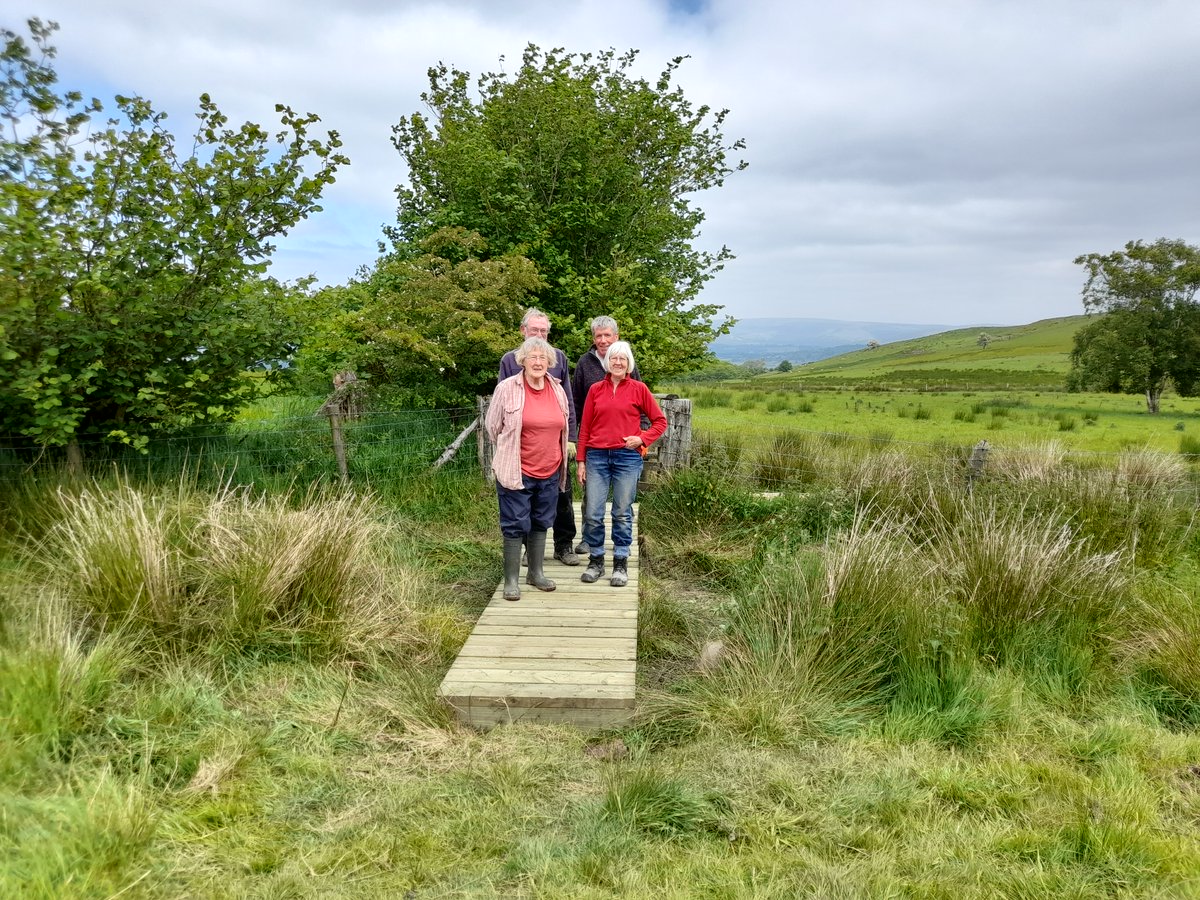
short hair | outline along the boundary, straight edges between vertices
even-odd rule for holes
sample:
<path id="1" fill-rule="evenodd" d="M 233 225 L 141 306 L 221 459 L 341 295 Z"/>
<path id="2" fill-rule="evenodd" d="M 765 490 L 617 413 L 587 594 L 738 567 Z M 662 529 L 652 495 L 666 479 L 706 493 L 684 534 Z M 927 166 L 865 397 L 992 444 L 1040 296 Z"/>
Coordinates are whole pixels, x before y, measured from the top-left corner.
<path id="1" fill-rule="evenodd" d="M 625 357 L 628 362 L 628 373 L 632 373 L 636 365 L 633 352 L 629 343 L 625 341 L 616 341 L 610 345 L 602 361 L 603 367 L 606 373 L 611 371 L 609 363 L 614 355 L 620 355 Z"/>
<path id="2" fill-rule="evenodd" d="M 593 318 L 590 324 L 591 332 L 594 334 L 597 330 L 606 328 L 612 330 L 615 335 L 619 334 L 619 329 L 616 320 L 610 316 L 603 315 Z"/>
<path id="3" fill-rule="evenodd" d="M 528 337 L 515 351 L 515 360 L 519 366 L 523 366 L 525 360 L 530 353 L 536 350 L 543 352 L 551 368 L 557 361 L 556 356 L 550 344 L 543 337 Z"/>
<path id="4" fill-rule="evenodd" d="M 544 312 L 534 307 L 530 307 L 526 311 L 520 323 L 522 327 L 527 326 L 530 321 L 535 318 L 545 318 L 549 327 L 550 323 L 550 317 Z"/>

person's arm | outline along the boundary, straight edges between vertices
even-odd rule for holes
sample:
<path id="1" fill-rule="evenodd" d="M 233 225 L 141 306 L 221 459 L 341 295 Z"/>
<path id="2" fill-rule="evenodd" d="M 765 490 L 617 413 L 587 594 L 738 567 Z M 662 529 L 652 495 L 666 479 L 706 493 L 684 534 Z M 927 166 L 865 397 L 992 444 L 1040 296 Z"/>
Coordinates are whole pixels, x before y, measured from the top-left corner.
<path id="1" fill-rule="evenodd" d="M 577 479 L 580 484 L 584 484 L 586 477 L 586 458 L 587 442 L 590 436 L 594 411 L 591 391 L 588 395 L 584 403 L 582 414 L 580 418 L 576 458 Z"/>
<path id="2" fill-rule="evenodd" d="M 577 443 L 578 429 L 577 409 L 574 398 L 574 391 L 568 362 L 564 351 L 558 350 L 558 358 L 562 373 L 560 381 L 566 395 L 569 415 L 568 424 L 568 442 Z"/>
<path id="3" fill-rule="evenodd" d="M 503 395 L 506 393 L 504 381 L 501 381 L 494 390 L 491 401 L 488 407 L 484 424 L 486 432 L 494 444 L 503 425 L 504 411 Z"/>

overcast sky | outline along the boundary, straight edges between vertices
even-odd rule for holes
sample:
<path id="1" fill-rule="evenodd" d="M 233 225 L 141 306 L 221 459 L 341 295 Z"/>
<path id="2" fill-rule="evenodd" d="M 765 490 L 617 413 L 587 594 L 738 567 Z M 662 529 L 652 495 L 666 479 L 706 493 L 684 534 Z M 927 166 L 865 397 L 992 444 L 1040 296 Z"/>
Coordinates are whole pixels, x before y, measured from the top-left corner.
<path id="1" fill-rule="evenodd" d="M 340 132 L 352 164 L 325 193 L 324 209 L 281 241 L 272 273 L 285 279 L 312 273 L 323 283 L 343 283 L 375 258 L 383 225 L 395 221 L 394 188 L 407 174 L 389 138 L 398 117 L 420 110 L 427 69 L 440 61 L 472 73 L 516 68 L 526 43 L 576 52 L 638 48 L 641 73 L 652 80 L 675 55 L 689 54 L 676 79 L 693 103 L 729 108 L 725 136 L 745 139 L 748 168 L 692 202 L 708 213 L 699 244 L 712 249 L 727 244 L 737 256 L 701 295 L 736 317 L 788 316 L 955 325 L 1014 324 L 1081 312 L 1079 253 L 1118 250 L 1129 240 L 1169 237 L 1200 244 L 1200 5 L 1194 0 L 740 0 L 444 0 L 290 0 L 42 0 L 1 20 L 20 34 L 29 15 L 56 22 L 60 85 L 97 96 L 110 108 L 114 93 L 138 93 L 169 114 L 176 135 L 190 134 L 199 94 L 208 92 L 233 122 L 275 123 L 275 102 L 320 115 L 323 125 Z"/>

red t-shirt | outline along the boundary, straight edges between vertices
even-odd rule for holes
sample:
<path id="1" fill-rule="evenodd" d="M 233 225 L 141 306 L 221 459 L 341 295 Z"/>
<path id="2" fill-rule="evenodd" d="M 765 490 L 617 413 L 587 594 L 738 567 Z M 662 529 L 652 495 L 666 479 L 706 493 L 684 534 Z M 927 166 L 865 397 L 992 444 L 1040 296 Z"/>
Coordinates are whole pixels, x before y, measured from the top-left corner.
<path id="1" fill-rule="evenodd" d="M 522 473 L 528 477 L 542 479 L 556 475 L 561 467 L 562 457 L 562 434 L 566 424 L 555 394 L 548 383 L 539 391 L 525 383 L 525 400 L 522 416 L 520 454 Z"/>

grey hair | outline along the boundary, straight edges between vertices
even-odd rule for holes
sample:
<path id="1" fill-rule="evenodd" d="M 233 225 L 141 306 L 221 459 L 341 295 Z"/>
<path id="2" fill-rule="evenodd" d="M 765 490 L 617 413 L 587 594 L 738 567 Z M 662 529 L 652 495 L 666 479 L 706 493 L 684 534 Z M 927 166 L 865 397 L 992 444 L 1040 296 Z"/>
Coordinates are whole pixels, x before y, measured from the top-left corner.
<path id="1" fill-rule="evenodd" d="M 550 317 L 544 312 L 534 307 L 530 307 L 526 311 L 520 323 L 521 326 L 527 326 L 530 321 L 535 318 L 545 318 L 549 326 L 550 322 Z"/>
<path id="2" fill-rule="evenodd" d="M 616 320 L 610 316 L 602 315 L 594 318 L 589 325 L 593 334 L 600 329 L 611 329 L 615 335 L 619 334 L 619 329 Z"/>
<path id="3" fill-rule="evenodd" d="M 605 372 L 611 371 L 610 366 L 610 362 L 614 355 L 624 356 L 628 363 L 627 374 L 632 372 L 636 366 L 633 352 L 629 343 L 625 341 L 616 341 L 610 345 L 602 361 Z"/>
<path id="4" fill-rule="evenodd" d="M 542 337 L 529 337 L 515 350 L 515 359 L 518 365 L 522 367 L 528 354 L 534 351 L 540 351 L 545 355 L 549 367 L 553 367 L 557 361 L 556 356 L 550 344 Z"/>

